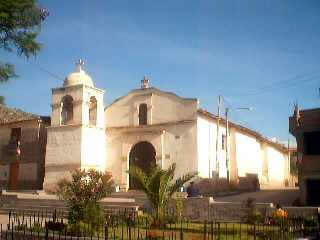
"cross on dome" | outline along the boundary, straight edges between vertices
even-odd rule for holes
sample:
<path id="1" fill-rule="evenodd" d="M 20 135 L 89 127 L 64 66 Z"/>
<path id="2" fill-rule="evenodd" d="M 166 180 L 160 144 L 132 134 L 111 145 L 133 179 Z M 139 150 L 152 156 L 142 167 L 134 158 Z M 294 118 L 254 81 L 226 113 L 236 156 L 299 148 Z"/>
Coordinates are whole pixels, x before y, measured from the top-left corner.
<path id="1" fill-rule="evenodd" d="M 150 87 L 150 77 L 149 77 L 145 75 L 143 80 L 141 80 L 141 89 L 146 89 Z"/>
<path id="2" fill-rule="evenodd" d="M 63 85 L 64 87 L 76 85 L 84 85 L 94 87 L 93 81 L 92 80 L 90 76 L 84 71 L 83 67 L 85 63 L 83 59 L 79 59 L 76 63 L 76 70 L 70 74 L 69 74 L 65 80 Z"/>
<path id="3" fill-rule="evenodd" d="M 79 72 L 83 71 L 83 66 L 85 65 L 85 61 L 84 60 L 80 58 L 76 64 L 77 68 L 78 73 Z"/>

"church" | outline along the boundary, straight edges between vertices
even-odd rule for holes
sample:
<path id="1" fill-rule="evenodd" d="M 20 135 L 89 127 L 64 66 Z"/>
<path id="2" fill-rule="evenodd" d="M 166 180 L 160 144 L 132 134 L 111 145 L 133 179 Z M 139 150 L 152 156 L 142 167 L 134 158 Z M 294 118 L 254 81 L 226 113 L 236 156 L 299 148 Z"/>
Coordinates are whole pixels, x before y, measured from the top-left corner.
<path id="1" fill-rule="evenodd" d="M 92 79 L 83 68 L 83 62 L 79 62 L 75 71 L 68 75 L 60 86 L 52 89 L 51 118 L 28 114 L 23 112 L 17 113 L 18 118 L 8 121 L 0 121 L 0 181 L 4 188 L 13 189 L 44 189 L 50 191 L 60 178 L 69 176 L 71 171 L 75 169 L 94 169 L 110 172 L 116 184 L 123 191 L 136 188 L 135 181 L 128 176 L 127 170 L 134 164 L 146 170 L 156 164 L 165 169 L 174 162 L 177 164 L 176 177 L 191 171 L 197 171 L 200 178 L 225 178 L 231 181 L 237 181 L 241 177 L 251 174 L 256 175 L 259 179 L 260 184 L 271 186 L 286 186 L 290 177 L 288 150 L 285 146 L 272 141 L 253 130 L 232 122 L 227 123 L 225 119 L 200 108 L 198 98 L 186 98 L 152 87 L 150 82 L 146 77 L 142 80 L 139 88 L 132 90 L 126 95 L 117 99 L 108 106 L 104 107 L 104 90 L 97 88 Z M 36 158 L 30 154 L 29 158 L 24 156 L 31 146 L 36 149 L 33 154 L 40 155 Z M 32 131 L 36 133 L 27 138 L 24 134 Z M 2 114 L 0 109 L 0 120 L 7 115 Z M 11 158 L 6 157 L 11 152 Z M 37 140 L 31 141 L 32 136 Z"/>

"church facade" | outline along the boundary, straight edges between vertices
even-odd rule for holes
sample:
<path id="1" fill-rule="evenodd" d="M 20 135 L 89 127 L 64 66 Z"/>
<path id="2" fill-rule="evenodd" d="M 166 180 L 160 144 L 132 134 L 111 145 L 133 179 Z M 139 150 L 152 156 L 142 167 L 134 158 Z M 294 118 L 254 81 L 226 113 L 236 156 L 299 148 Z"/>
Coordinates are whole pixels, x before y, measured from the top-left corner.
<path id="1" fill-rule="evenodd" d="M 237 181 L 239 177 L 244 177 L 249 174 L 257 175 L 261 184 L 272 186 L 285 186 L 290 176 L 288 153 L 287 148 L 264 137 L 251 129 L 229 122 L 228 133 L 228 144 L 226 136 L 226 123 L 224 119 L 220 119 L 219 131 L 217 134 L 217 116 L 199 108 L 199 103 L 197 99 L 182 98 L 172 93 L 162 91 L 158 89 L 142 85 L 140 89 L 133 90 L 127 95 L 117 100 L 105 109 L 106 131 L 107 168 L 116 178 L 123 189 L 130 187 L 130 180 L 127 171 L 132 163 L 143 167 L 147 161 L 151 160 L 156 164 L 164 168 L 175 162 L 177 166 L 176 175 L 180 176 L 188 171 L 196 171 L 202 179 L 215 177 L 228 178 L 233 181 Z"/>
<path id="2" fill-rule="evenodd" d="M 288 152 L 287 148 L 264 137 L 255 131 L 231 122 L 228 127 L 228 136 L 226 136 L 226 121 L 200 108 L 198 98 L 184 98 L 172 93 L 151 87 L 148 79 L 142 80 L 140 88 L 131 91 L 108 106 L 103 105 L 104 91 L 95 87 L 91 78 L 82 68 L 80 63 L 75 72 L 71 73 L 64 81 L 63 86 L 52 89 L 52 106 L 51 124 L 47 128 L 47 135 L 43 186 L 46 191 L 52 189 L 60 178 L 69 176 L 71 171 L 78 168 L 85 169 L 93 168 L 98 170 L 111 172 L 115 182 L 122 190 L 135 189 L 136 185 L 126 172 L 134 164 L 146 170 L 156 164 L 165 169 L 174 162 L 177 164 L 176 177 L 188 172 L 198 172 L 198 176 L 202 178 L 225 178 L 235 181 L 249 174 L 257 175 L 261 184 L 272 186 L 285 186 L 290 176 Z M 217 125 L 219 120 L 219 132 Z"/>

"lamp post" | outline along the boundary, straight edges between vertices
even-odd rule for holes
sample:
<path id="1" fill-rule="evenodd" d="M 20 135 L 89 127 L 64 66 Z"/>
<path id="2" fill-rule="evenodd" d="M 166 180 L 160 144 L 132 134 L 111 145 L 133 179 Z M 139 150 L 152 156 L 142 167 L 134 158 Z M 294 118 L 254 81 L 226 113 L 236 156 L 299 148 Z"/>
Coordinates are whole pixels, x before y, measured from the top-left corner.
<path id="1" fill-rule="evenodd" d="M 229 121 L 228 117 L 230 108 L 228 107 L 227 106 L 225 110 L 226 126 L 226 136 L 225 143 L 226 161 L 227 177 L 227 181 L 230 182 L 230 172 L 229 155 L 228 145 L 229 137 Z M 238 108 L 233 109 L 235 110 L 245 110 L 252 111 L 252 107 L 240 107 Z"/>

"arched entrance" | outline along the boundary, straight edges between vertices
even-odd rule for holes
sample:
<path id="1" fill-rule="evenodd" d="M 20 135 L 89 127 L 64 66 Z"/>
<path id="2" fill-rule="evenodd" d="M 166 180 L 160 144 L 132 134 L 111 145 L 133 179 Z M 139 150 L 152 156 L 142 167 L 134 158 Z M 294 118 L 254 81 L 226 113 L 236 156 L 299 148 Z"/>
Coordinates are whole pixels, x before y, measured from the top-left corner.
<path id="1" fill-rule="evenodd" d="M 137 166 L 143 170 L 148 172 L 151 167 L 156 165 L 156 153 L 155 149 L 151 143 L 145 141 L 137 143 L 133 146 L 130 152 L 129 157 L 129 168 L 133 165 Z M 129 189 L 139 189 L 139 185 L 137 183 L 135 179 L 130 176 L 129 177 Z"/>

